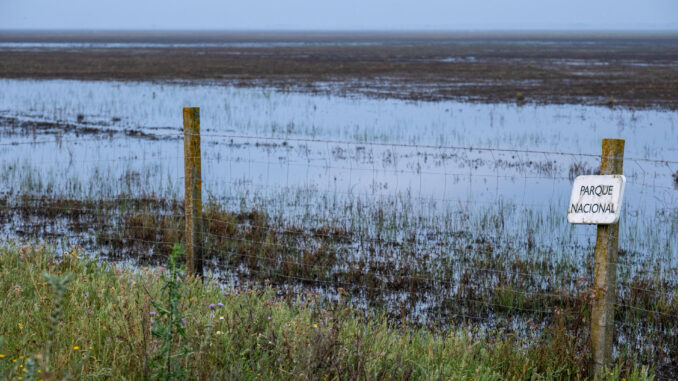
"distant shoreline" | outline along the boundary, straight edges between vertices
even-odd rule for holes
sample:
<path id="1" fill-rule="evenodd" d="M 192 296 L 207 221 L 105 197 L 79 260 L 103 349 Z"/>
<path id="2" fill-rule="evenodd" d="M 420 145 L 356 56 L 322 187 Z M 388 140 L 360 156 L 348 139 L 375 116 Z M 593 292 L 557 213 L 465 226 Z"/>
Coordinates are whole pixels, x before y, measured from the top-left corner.
<path id="1" fill-rule="evenodd" d="M 68 42 L 87 41 L 115 42 L 138 41 L 173 41 L 177 42 L 186 41 L 287 41 L 291 40 L 310 41 L 343 39 L 344 40 L 433 40 L 447 40 L 488 39 L 499 40 L 552 39 L 558 40 L 565 39 L 583 40 L 590 39 L 678 39 L 678 29 L 654 30 L 496 30 L 327 30 L 221 30 L 214 31 L 202 30 L 102 30 L 79 29 L 69 30 L 38 30 L 0 29 L 0 42 L 17 41 L 34 42 Z"/>
<path id="2" fill-rule="evenodd" d="M 267 86 L 289 91 L 428 101 L 450 100 L 490 103 L 578 104 L 678 110 L 678 32 L 440 32 L 430 31 L 408 32 L 311 32 L 229 31 L 217 32 L 187 31 L 92 31 L 0 31 L 0 78 L 12 78 L 156 81 L 193 81 L 249 87 Z"/>

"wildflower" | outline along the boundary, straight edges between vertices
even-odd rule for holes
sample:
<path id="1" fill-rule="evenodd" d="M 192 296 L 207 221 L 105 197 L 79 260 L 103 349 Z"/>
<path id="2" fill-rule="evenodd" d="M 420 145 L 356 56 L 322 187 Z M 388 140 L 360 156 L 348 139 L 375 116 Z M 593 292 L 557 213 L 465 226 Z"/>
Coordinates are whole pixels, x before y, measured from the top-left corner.
<path id="1" fill-rule="evenodd" d="M 0 359 L 4 358 L 5 356 L 2 354 L 0 354 Z"/>
<path id="2" fill-rule="evenodd" d="M 79 350 L 79 346 L 75 346 L 74 345 L 73 350 L 77 350 L 75 351 Z"/>
<path id="3" fill-rule="evenodd" d="M 215 308 L 215 304 L 209 304 L 209 309 L 214 309 Z"/>
<path id="4" fill-rule="evenodd" d="M 316 323 L 314 323 L 313 326 L 314 328 L 318 328 L 318 324 Z"/>
<path id="5" fill-rule="evenodd" d="M 271 320 L 271 316 L 268 316 L 267 319 L 268 320 L 270 321 Z"/>
<path id="6" fill-rule="evenodd" d="M 31 248 L 31 245 L 29 244 L 24 245 L 19 251 L 19 254 L 24 254 L 24 252 L 25 252 Z"/>
<path id="7" fill-rule="evenodd" d="M 184 326 L 186 324 L 186 320 L 183 318 L 182 317 L 181 322 Z"/>
<path id="8" fill-rule="evenodd" d="M 222 335 L 223 333 L 219 330 L 215 332 L 217 333 L 215 334 L 219 335 Z"/>
<path id="9" fill-rule="evenodd" d="M 219 307 L 223 307 L 224 305 L 224 304 L 220 302 L 216 305 Z"/>
<path id="10" fill-rule="evenodd" d="M 23 329 L 23 324 L 22 323 L 18 323 L 18 325 L 19 329 Z"/>
<path id="11" fill-rule="evenodd" d="M 156 314 L 156 312 L 154 311 L 150 311 L 150 315 L 153 316 L 157 315 Z"/>
<path id="12" fill-rule="evenodd" d="M 88 297 L 89 293 L 88 292 L 84 292 L 83 295 L 84 297 Z"/>
<path id="13" fill-rule="evenodd" d="M 224 316 L 220 316 L 219 319 L 220 320 L 224 320 Z"/>
<path id="14" fill-rule="evenodd" d="M 277 362 L 281 362 L 281 358 L 277 358 L 276 360 Z"/>

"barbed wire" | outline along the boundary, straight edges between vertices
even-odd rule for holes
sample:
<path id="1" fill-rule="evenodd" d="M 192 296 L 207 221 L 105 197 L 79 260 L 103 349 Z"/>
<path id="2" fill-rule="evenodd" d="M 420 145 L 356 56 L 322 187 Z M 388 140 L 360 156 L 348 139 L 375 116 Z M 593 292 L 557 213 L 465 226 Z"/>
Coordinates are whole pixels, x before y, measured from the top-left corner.
<path id="1" fill-rule="evenodd" d="M 516 243 L 498 255 L 494 263 L 471 260 L 487 242 L 470 242 L 468 247 L 449 246 L 449 242 L 459 231 L 433 225 L 447 215 L 416 218 L 407 225 L 394 226 L 382 236 L 370 231 L 372 210 L 359 217 L 323 210 L 321 201 L 304 200 L 289 208 L 283 205 L 278 215 L 263 214 L 250 219 L 229 219 L 203 215 L 203 224 L 223 224 L 239 232 L 223 235 L 204 230 L 202 246 L 210 250 L 210 258 L 203 258 L 203 263 L 241 279 L 260 281 L 268 276 L 283 286 L 321 287 L 326 290 L 344 288 L 362 294 L 362 300 L 375 300 L 373 295 L 398 303 L 414 303 L 399 299 L 397 295 L 414 295 L 434 301 L 430 312 L 416 312 L 410 305 L 408 313 L 420 313 L 431 318 L 436 314 L 492 323 L 499 317 L 523 316 L 550 319 L 563 308 L 586 305 L 593 291 L 592 268 L 574 268 L 590 259 L 573 260 L 569 269 L 536 263 L 520 264 L 511 261 L 529 260 L 521 250 L 531 244 Z M 200 139 L 232 145 L 234 140 L 265 141 L 292 150 L 291 143 L 324 146 L 324 153 L 311 153 L 309 149 L 299 154 L 300 159 L 266 160 L 249 150 L 242 157 L 201 155 L 204 163 L 227 163 L 232 176 L 234 162 L 251 174 L 260 165 L 267 165 L 266 182 L 251 178 L 206 179 L 202 184 L 207 191 L 225 186 L 231 189 L 241 187 L 251 190 L 270 189 L 282 194 L 294 188 L 301 190 L 323 180 L 310 180 L 312 171 L 318 169 L 330 172 L 345 171 L 348 179 L 346 190 L 330 189 L 330 178 L 326 190 L 318 189 L 318 194 L 346 196 L 350 200 L 373 204 L 402 197 L 403 175 L 413 175 L 404 187 L 410 191 L 401 206 L 408 202 L 497 206 L 497 200 L 472 198 L 474 182 L 496 179 L 496 195 L 500 194 L 500 181 L 508 179 L 523 183 L 513 195 L 512 205 L 527 210 L 554 208 L 554 203 L 532 202 L 528 189 L 533 182 L 551 182 L 553 195 L 557 184 L 572 180 L 572 169 L 527 169 L 531 156 L 543 156 L 546 163 L 554 163 L 553 155 L 572 161 L 601 159 L 602 155 L 553 151 L 350 141 L 230 134 L 202 133 Z M 121 194 L 117 197 L 93 198 L 93 205 L 84 201 L 64 200 L 61 206 L 44 205 L 50 200 L 36 195 L 16 195 L 16 200 L 6 196 L 0 205 L 2 223 L 27 228 L 14 236 L 28 237 L 35 236 L 71 239 L 120 249 L 122 258 L 137 249 L 139 258 L 159 257 L 154 247 L 175 245 L 165 237 L 182 238 L 184 214 L 169 206 L 184 202 L 151 195 Z M 612 263 L 625 273 L 614 288 L 619 298 L 612 306 L 622 313 L 614 323 L 630 332 L 639 330 L 636 315 L 646 318 L 658 334 L 671 335 L 660 331 L 678 320 L 678 315 L 673 308 L 678 297 L 678 268 L 671 268 L 670 258 L 655 268 L 645 267 L 638 259 L 626 258 Z M 89 226 L 79 234 L 66 224 L 35 231 L 30 224 L 9 218 L 9 212 L 22 215 L 22 205 L 12 202 L 38 202 L 39 212 L 24 211 L 27 216 L 64 210 L 72 212 L 91 212 L 94 218 L 117 217 L 109 225 Z M 434 151 L 442 160 L 439 166 L 421 166 L 422 158 L 417 152 L 409 153 L 409 165 L 398 168 L 399 160 L 408 156 L 393 152 L 393 166 L 380 164 L 374 157 L 363 161 L 348 154 L 344 166 L 335 160 L 331 145 L 359 148 L 363 146 Z M 634 166 L 626 186 L 655 190 L 647 193 L 658 199 L 661 190 L 675 190 L 669 185 L 656 184 L 658 169 L 671 171 L 678 161 L 629 157 L 624 159 Z M 185 155 L 163 155 L 149 157 L 93 158 L 77 160 L 76 164 L 176 161 L 178 172 Z M 354 190 L 365 176 L 373 180 L 384 174 L 394 175 L 396 193 Z M 489 153 L 494 163 L 476 171 L 471 155 L 461 158 L 465 166 L 453 168 L 449 151 Z M 35 144 L 65 144 L 109 140 L 122 136 L 125 130 L 105 137 L 2 142 L 0 146 Z M 468 199 L 438 197 L 437 193 L 447 194 L 449 178 L 456 177 L 469 186 Z M 340 261 L 304 260 L 304 253 L 328 242 L 336 246 L 322 249 L 328 255 L 343 256 Z M 176 226 L 156 223 L 151 226 L 126 224 L 125 218 L 137 216 L 170 219 Z M 127 203 L 132 203 L 129 209 L 98 215 L 108 207 L 96 203 Z M 443 187 L 432 192 L 422 190 L 428 178 L 443 180 Z M 149 134 L 150 139 L 181 139 L 189 134 Z M 563 237 L 593 238 L 590 232 L 569 230 Z M 501 154 L 516 156 L 516 165 L 500 166 Z M 502 236 L 489 243 L 501 244 L 515 237 L 502 227 Z M 286 172 L 271 184 L 268 166 Z M 337 221 L 344 221 L 345 225 L 331 232 L 321 230 Z M 634 248 L 656 249 L 656 245 L 646 242 L 633 242 Z M 53 162 L 46 159 L 25 160 L 36 167 Z M 427 260 L 420 260 L 413 254 L 423 251 L 430 255 Z M 261 248 L 274 248 L 272 255 L 257 253 Z M 369 261 L 392 268 L 369 267 Z M 452 262 L 438 265 L 444 254 Z M 364 249 L 371 245 L 377 248 L 372 255 Z M 232 248 L 219 247 L 218 242 L 227 242 Z M 146 256 L 139 249 L 145 246 L 150 249 Z M 132 214 L 144 209 L 152 211 L 147 214 Z M 358 267 L 362 255 L 367 265 Z M 291 213 L 297 209 L 308 209 L 303 213 Z M 407 229 L 423 230 L 411 235 Z M 291 177 L 300 168 L 307 171 Z M 462 275 L 472 278 L 461 283 Z M 653 302 L 660 298 L 665 299 L 662 304 Z M 555 245 L 552 239 L 543 246 Z M 213 200 L 220 206 L 224 199 Z M 477 226 L 469 223 L 467 231 Z M 182 181 L 183 170 L 176 180 Z M 504 303 L 502 297 L 513 302 Z M 668 350 L 675 357 L 675 349 Z"/>
<path id="2" fill-rule="evenodd" d="M 145 133 L 141 138 L 159 139 L 166 138 L 173 138 L 178 139 L 188 136 L 198 136 L 202 138 L 213 138 L 291 142 L 302 143 L 314 143 L 344 145 L 362 145 L 407 148 L 421 148 L 433 150 L 448 150 L 477 151 L 533 154 L 596 158 L 605 158 L 601 155 L 596 154 L 555 151 L 520 149 L 446 145 L 414 144 L 390 142 L 368 142 L 314 138 L 312 139 L 299 137 L 232 134 L 222 134 L 208 133 L 192 134 L 188 132 L 170 134 Z M 59 138 L 40 140 L 0 143 L 1 146 L 59 143 L 75 143 L 108 140 L 121 136 L 130 137 L 127 133 L 135 130 L 103 131 L 99 133 L 105 136 L 90 138 L 67 139 Z M 623 160 L 661 164 L 678 164 L 678 160 L 641 158 L 637 157 L 627 157 Z"/>
<path id="3" fill-rule="evenodd" d="M 537 154 L 542 155 L 577 156 L 593 158 L 606 158 L 599 154 L 578 153 L 558 151 L 552 151 L 521 149 L 499 148 L 464 146 L 442 145 L 418 144 L 379 142 L 365 142 L 327 139 L 291 137 L 232 134 L 223 134 L 207 133 L 193 134 L 189 132 L 184 132 L 184 136 L 217 137 L 227 139 L 240 139 L 274 141 L 312 143 L 334 144 L 339 145 L 353 145 L 351 146 L 361 145 L 409 148 L 424 148 L 434 150 L 449 150 L 478 151 L 497 152 Z M 654 159 L 629 157 L 624 160 L 629 160 L 663 164 L 678 164 L 678 160 Z"/>

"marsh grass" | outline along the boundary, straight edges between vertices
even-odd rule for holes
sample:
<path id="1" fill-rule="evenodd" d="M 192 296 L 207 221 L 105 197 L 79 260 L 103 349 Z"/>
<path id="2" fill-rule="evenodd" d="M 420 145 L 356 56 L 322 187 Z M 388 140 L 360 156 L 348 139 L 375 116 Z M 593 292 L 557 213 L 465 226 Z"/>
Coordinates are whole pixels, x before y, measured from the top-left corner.
<path id="1" fill-rule="evenodd" d="M 152 379 L 175 380 L 185 379 L 186 375 L 180 364 L 181 360 L 191 354 L 190 349 L 187 345 L 177 349 L 177 340 L 186 339 L 186 322 L 180 309 L 181 300 L 184 292 L 182 288 L 185 278 L 185 268 L 179 266 L 178 261 L 183 255 L 183 250 L 177 243 L 173 248 L 168 260 L 168 274 L 161 274 L 161 281 L 163 282 L 161 300 L 151 300 L 152 307 L 156 310 L 151 312 L 151 316 L 157 316 L 157 320 L 152 321 L 151 333 L 161 344 L 150 364 Z"/>
<path id="2" fill-rule="evenodd" d="M 176 358 L 176 367 L 189 379 L 368 379 L 575 379 L 587 377 L 586 356 L 578 347 L 578 339 L 557 326 L 528 341 L 515 336 L 470 325 L 441 330 L 401 326 L 395 327 L 378 311 L 365 316 L 343 302 L 327 303 L 316 293 L 305 292 L 283 297 L 272 287 L 222 288 L 210 280 L 174 278 L 183 291 L 176 300 L 177 312 L 183 314 L 185 335 L 175 335 L 176 346 L 190 348 L 190 354 Z M 35 378 L 51 380 L 61 379 L 122 378 L 143 379 L 151 376 L 149 363 L 162 349 L 163 339 L 149 334 L 159 322 L 151 319 L 170 319 L 155 314 L 153 300 L 161 300 L 167 284 L 166 271 L 160 268 L 140 268 L 136 271 L 125 270 L 110 264 L 89 259 L 77 248 L 65 253 L 55 253 L 51 247 L 5 243 L 0 249 L 0 292 L 7 296 L 1 302 L 0 374 L 4 379 Z M 620 359 L 614 369 L 606 370 L 602 379 L 644 380 L 653 378 L 647 368 L 634 367 L 626 359 Z M 59 304 L 60 320 L 53 331 L 52 310 Z"/>
<path id="3" fill-rule="evenodd" d="M 472 323 L 483 329 L 524 337 L 527 342 L 558 331 L 577 342 L 576 355 L 586 356 L 592 287 L 590 262 L 576 260 L 586 255 L 586 246 L 561 246 L 562 253 L 554 251 L 554 247 L 535 243 L 542 241 L 539 225 L 555 226 L 544 216 L 533 214 L 534 223 L 521 227 L 532 232 L 525 237 L 521 229 L 512 232 L 506 227 L 520 211 L 505 203 L 500 214 L 473 215 L 462 209 L 451 213 L 443 225 L 434 220 L 419 219 L 407 206 L 399 213 L 387 208 L 352 206 L 350 225 L 337 220 L 291 219 L 256 208 L 233 211 L 212 198 L 204 204 L 205 254 L 208 265 L 225 284 L 233 286 L 256 285 L 277 287 L 278 296 L 296 295 L 303 290 L 315 290 L 327 301 L 341 300 L 366 314 L 373 310 L 380 311 L 388 321 L 409 326 L 449 328 Z M 180 201 L 150 197 L 140 198 L 122 197 L 124 201 L 106 200 L 79 200 L 21 197 L 8 201 L 22 221 L 46 221 L 73 233 L 63 242 L 79 243 L 93 249 L 108 249 L 108 261 L 132 260 L 139 264 L 163 265 L 172 252 L 175 242 L 182 242 L 184 228 L 183 205 Z M 622 248 L 618 294 L 616 351 L 640 363 L 670 370 L 675 361 L 675 318 L 678 308 L 671 267 L 628 267 L 637 254 Z M 44 226 L 38 224 L 35 236 L 44 236 Z M 444 230 L 432 230 L 430 225 L 444 226 Z"/>

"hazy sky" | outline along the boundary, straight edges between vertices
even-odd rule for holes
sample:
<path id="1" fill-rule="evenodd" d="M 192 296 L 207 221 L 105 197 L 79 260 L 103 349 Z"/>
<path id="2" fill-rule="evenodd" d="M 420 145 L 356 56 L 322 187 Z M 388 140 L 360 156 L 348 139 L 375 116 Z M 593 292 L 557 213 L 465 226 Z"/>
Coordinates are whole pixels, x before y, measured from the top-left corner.
<path id="1" fill-rule="evenodd" d="M 434 0 L 160 0 L 0 0 L 0 29 L 667 29 L 678 30 L 678 0 Z"/>

